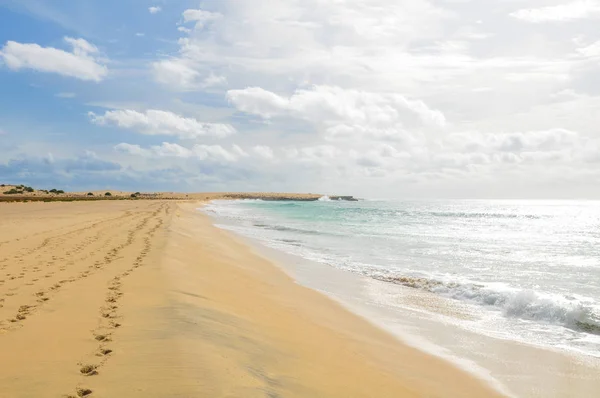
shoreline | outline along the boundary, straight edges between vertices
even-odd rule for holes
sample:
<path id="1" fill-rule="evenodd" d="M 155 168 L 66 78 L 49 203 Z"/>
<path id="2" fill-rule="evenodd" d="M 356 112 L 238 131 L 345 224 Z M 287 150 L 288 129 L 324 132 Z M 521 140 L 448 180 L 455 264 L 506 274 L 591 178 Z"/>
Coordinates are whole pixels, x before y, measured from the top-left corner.
<path id="1" fill-rule="evenodd" d="M 0 350 L 6 360 L 0 363 L 0 397 L 60 396 L 199 397 L 237 396 L 252 397 L 276 396 L 297 397 L 500 397 L 485 383 L 439 359 L 404 344 L 320 293 L 299 285 L 273 263 L 262 258 L 230 234 L 215 227 L 208 217 L 199 213 L 195 202 L 150 201 L 110 201 L 98 202 L 7 204 L 0 207 L 4 227 L 0 232 L 0 288 L 3 295 L 0 310 Z"/>
<path id="2" fill-rule="evenodd" d="M 394 381 L 413 392 L 405 395 L 393 389 L 393 396 L 406 396 L 482 397 L 505 396 L 492 388 L 485 382 L 443 360 L 408 345 L 321 292 L 301 285 L 285 271 L 285 268 L 271 257 L 263 255 L 237 235 L 216 227 L 210 217 L 197 210 L 199 205 L 185 204 L 191 220 L 196 217 L 196 222 L 212 230 L 212 235 L 217 235 L 221 243 L 226 240 L 229 247 L 237 247 L 239 261 L 251 260 L 253 267 L 244 270 L 258 275 L 256 282 L 263 283 L 266 278 L 278 281 L 269 287 L 277 290 L 265 293 L 275 298 L 274 304 L 286 303 L 286 307 L 316 327 L 324 327 L 322 338 L 332 330 L 335 335 L 334 339 L 345 340 L 344 344 L 357 345 L 351 350 L 361 352 L 360 357 L 378 368 L 372 378 L 388 372 Z M 326 396 L 389 396 L 384 388 L 379 393 L 367 392 L 359 394 L 352 387 L 345 392 L 332 390 Z M 294 336 L 294 350 L 303 345 L 304 337 Z M 348 366 L 347 361 L 338 358 L 332 363 L 343 368 Z M 324 383 L 323 387 L 327 387 L 328 381 L 321 378 L 318 382 L 310 383 L 314 386 Z M 396 364 L 399 357 L 411 364 Z M 369 378 L 363 374 L 363 384 Z M 335 357 L 341 356 L 343 352 L 338 352 Z M 297 329 L 302 329 L 303 325 L 297 325 Z M 364 368 L 360 373 L 368 371 Z M 313 365 L 318 362 L 310 361 Z"/>
<path id="3" fill-rule="evenodd" d="M 497 391 L 507 396 L 532 397 L 582 397 L 593 396 L 600 386 L 600 379 L 597 375 L 600 368 L 597 358 L 563 349 L 553 348 L 481 333 L 427 314 L 409 303 L 425 303 L 444 317 L 469 317 L 461 302 L 454 302 L 428 292 L 373 279 L 312 261 L 270 246 L 258 239 L 224 227 L 229 232 L 244 243 L 253 247 L 258 254 L 275 264 L 298 283 L 327 296 L 372 325 L 391 334 L 403 344 L 407 344 L 424 353 L 437 357 L 487 383 Z M 390 309 L 389 303 L 383 304 L 374 301 L 372 294 L 383 294 L 399 301 Z M 222 224 L 224 220 L 209 214 L 216 224 Z M 539 366 L 540 360 L 545 366 Z"/>

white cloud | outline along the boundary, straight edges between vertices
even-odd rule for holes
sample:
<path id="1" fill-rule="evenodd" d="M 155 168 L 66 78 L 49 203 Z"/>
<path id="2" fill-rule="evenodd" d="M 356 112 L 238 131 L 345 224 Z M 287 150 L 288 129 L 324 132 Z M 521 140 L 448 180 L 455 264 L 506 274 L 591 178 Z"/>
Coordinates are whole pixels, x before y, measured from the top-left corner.
<path id="1" fill-rule="evenodd" d="M 137 37 L 143 37 L 146 35 L 143 33 L 139 32 L 134 35 Z"/>
<path id="2" fill-rule="evenodd" d="M 205 87 L 221 86 L 227 83 L 227 79 L 225 76 L 217 75 L 211 72 L 208 77 L 206 77 L 203 81 L 202 86 Z"/>
<path id="3" fill-rule="evenodd" d="M 151 14 L 156 14 L 162 11 L 162 8 L 159 6 L 152 6 L 148 8 L 148 9 Z"/>
<path id="4" fill-rule="evenodd" d="M 253 87 L 241 90 L 228 90 L 227 95 L 228 100 L 241 111 L 268 119 L 277 117 L 301 119 L 312 123 L 326 139 L 350 141 L 373 140 L 391 140 L 409 143 L 418 139 L 419 131 L 446 127 L 446 117 L 439 111 L 428 107 L 423 101 L 411 99 L 399 94 L 379 93 L 342 89 L 338 87 L 322 86 L 314 86 L 309 90 L 301 89 L 296 91 L 288 98 L 257 87 Z"/>
<path id="5" fill-rule="evenodd" d="M 114 125 L 121 128 L 133 130 L 142 134 L 153 135 L 167 135 L 176 136 L 183 139 L 194 139 L 205 136 L 224 137 L 234 134 L 236 131 L 231 125 L 227 124 L 201 122 L 193 118 L 187 118 L 170 112 L 159 110 L 148 110 L 144 113 L 131 110 L 113 110 L 107 112 L 103 115 L 97 115 L 91 111 L 89 114 L 90 118 L 93 123 L 99 125 Z"/>
<path id="6" fill-rule="evenodd" d="M 82 80 L 101 81 L 108 75 L 108 68 L 93 56 L 98 53 L 98 49 L 84 39 L 74 39 L 69 37 L 65 37 L 65 41 L 74 48 L 72 53 L 52 47 L 42 47 L 37 44 L 29 43 L 24 44 L 12 41 L 8 41 L 0 51 L 0 56 L 8 67 L 13 70 L 30 69 L 42 72 L 55 73 L 65 76 L 72 77 Z"/>
<path id="7" fill-rule="evenodd" d="M 204 27 L 208 22 L 214 21 L 219 19 L 223 16 L 221 14 L 203 10 L 199 9 L 188 9 L 183 12 L 183 19 L 185 23 L 191 22 L 195 22 L 195 29 L 200 29 Z"/>
<path id="8" fill-rule="evenodd" d="M 377 93 L 343 89 L 339 87 L 323 86 L 314 86 L 309 90 L 301 89 L 296 91 L 288 99 L 258 87 L 253 87 L 241 90 L 231 90 L 227 91 L 227 97 L 239 110 L 266 118 L 288 113 L 294 116 L 310 120 L 343 121 L 362 124 L 380 125 L 401 124 L 408 113 L 418 117 L 423 123 L 443 127 L 446 123 L 446 119 L 440 111 L 429 108 L 423 101 L 409 99 L 399 94 Z"/>
<path id="9" fill-rule="evenodd" d="M 98 53 L 98 48 L 90 43 L 83 39 L 76 39 L 68 37 L 63 38 L 67 43 L 73 47 L 73 54 L 80 56 L 84 56 L 90 54 Z"/>
<path id="10" fill-rule="evenodd" d="M 255 154 L 262 158 L 270 160 L 274 158 L 274 154 L 272 149 L 270 147 L 262 145 L 257 145 L 252 148 L 252 149 Z"/>
<path id="11" fill-rule="evenodd" d="M 137 77 L 122 85 L 127 94 L 106 87 L 116 97 L 103 99 L 105 111 L 90 115 L 94 123 L 155 135 L 170 141 L 159 145 L 147 145 L 148 137 L 119 146 L 111 155 L 121 158 L 127 168 L 147 170 L 150 176 L 168 169 L 172 175 L 197 175 L 201 161 L 220 165 L 204 168 L 227 189 L 236 178 L 249 178 L 248 188 L 271 186 L 277 189 L 337 191 L 377 196 L 468 196 L 474 191 L 491 197 L 517 181 L 532 194 L 539 181 L 579 181 L 585 175 L 600 183 L 600 144 L 595 126 L 600 125 L 600 82 L 597 72 L 600 55 L 598 31 L 593 26 L 598 1 L 519 0 L 511 1 L 492 0 L 481 6 L 466 0 L 371 0 L 312 2 L 297 0 L 218 1 L 202 3 L 207 9 L 185 10 L 173 27 L 179 39 L 172 51 L 148 62 L 151 78 L 165 87 L 139 89 Z M 100 60 L 98 49 L 75 40 L 68 41 L 70 54 Z M 560 194 L 566 189 L 559 183 L 552 183 L 547 190 Z M 232 123 L 244 134 L 233 135 Z M 125 73 L 115 73 L 115 85 Z M 142 109 L 171 109 L 168 113 Z M 113 65 L 131 65 L 121 59 Z M 209 114 L 211 123 L 201 122 Z"/>
<path id="12" fill-rule="evenodd" d="M 600 57 L 600 40 L 586 46 L 577 49 L 577 52 L 581 54 L 582 56 L 591 58 L 595 58 Z"/>
<path id="13" fill-rule="evenodd" d="M 194 89 L 200 77 L 200 73 L 188 66 L 184 60 L 172 59 L 155 62 L 152 64 L 155 80 L 167 86 L 183 90 Z"/>
<path id="14" fill-rule="evenodd" d="M 563 129 L 551 129 L 549 130 L 522 132 L 514 132 L 498 134 L 480 133 L 455 133 L 448 136 L 445 141 L 453 150 L 457 150 L 463 152 L 478 152 L 482 153 L 509 152 L 516 154 L 527 152 L 543 152 L 569 150 L 576 147 L 582 143 L 582 138 L 578 133 Z"/>
<path id="15" fill-rule="evenodd" d="M 218 75 L 211 71 L 208 72 L 204 71 L 201 72 L 193 67 L 190 62 L 184 59 L 174 58 L 154 62 L 152 65 L 154 80 L 173 90 L 188 91 L 201 90 L 210 87 L 227 85 L 227 78 L 222 75 Z"/>
<path id="16" fill-rule="evenodd" d="M 123 153 L 150 158 L 169 158 L 192 159 L 211 162 L 222 163 L 233 163 L 249 155 L 238 146 L 232 145 L 230 150 L 226 149 L 220 145 L 212 145 L 196 144 L 189 148 L 174 143 L 164 142 L 160 145 L 156 145 L 145 148 L 135 144 L 121 143 L 115 146 L 115 150 Z"/>
<path id="17" fill-rule="evenodd" d="M 591 17 L 591 16 L 600 15 L 600 3 L 592 0 L 581 0 L 557 5 L 538 8 L 521 9 L 510 14 L 512 17 L 533 23 L 554 22 L 564 22 Z"/>

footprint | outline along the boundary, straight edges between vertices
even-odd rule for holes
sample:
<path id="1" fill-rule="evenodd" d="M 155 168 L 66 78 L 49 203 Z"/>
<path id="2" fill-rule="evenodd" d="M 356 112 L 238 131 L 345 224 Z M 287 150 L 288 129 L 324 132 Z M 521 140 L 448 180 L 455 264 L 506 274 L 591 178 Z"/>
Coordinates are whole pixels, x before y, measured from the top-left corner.
<path id="1" fill-rule="evenodd" d="M 92 390 L 87 388 L 77 388 L 76 392 L 78 397 L 84 397 L 89 395 L 92 394 Z"/>
<path id="2" fill-rule="evenodd" d="M 100 348 L 99 350 L 99 354 L 103 356 L 109 355 L 109 354 L 113 352 L 113 350 L 112 349 L 104 348 Z"/>
<path id="3" fill-rule="evenodd" d="M 89 376 L 98 375 L 97 366 L 98 365 L 85 365 L 80 368 L 80 373 L 81 373 L 86 376 Z"/>
<path id="4" fill-rule="evenodd" d="M 97 341 L 110 341 L 110 337 L 107 335 L 101 334 L 98 334 L 94 336 Z"/>

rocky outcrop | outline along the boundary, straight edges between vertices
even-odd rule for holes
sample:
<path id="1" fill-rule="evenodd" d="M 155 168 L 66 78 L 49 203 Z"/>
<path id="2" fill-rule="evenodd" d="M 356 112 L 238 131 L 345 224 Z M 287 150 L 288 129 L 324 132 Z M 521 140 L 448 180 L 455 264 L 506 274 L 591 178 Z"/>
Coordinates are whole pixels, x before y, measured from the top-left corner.
<path id="1" fill-rule="evenodd" d="M 352 196 L 330 196 L 330 199 L 333 200 L 351 201 L 358 201 L 358 199 L 357 199 Z"/>

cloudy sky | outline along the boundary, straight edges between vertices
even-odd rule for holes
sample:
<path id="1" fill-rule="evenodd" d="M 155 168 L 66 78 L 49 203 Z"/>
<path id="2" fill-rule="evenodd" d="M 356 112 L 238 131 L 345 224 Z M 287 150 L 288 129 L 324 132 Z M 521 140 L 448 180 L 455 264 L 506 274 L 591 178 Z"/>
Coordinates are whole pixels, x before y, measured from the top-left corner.
<path id="1" fill-rule="evenodd" d="M 48 188 L 207 191 L 295 191 L 352 194 L 369 197 L 552 198 L 600 198 L 600 0 L 153 0 L 0 0 L 0 180 Z"/>

